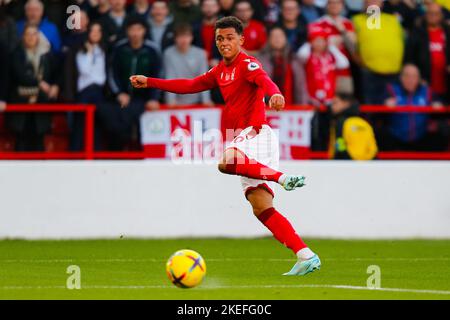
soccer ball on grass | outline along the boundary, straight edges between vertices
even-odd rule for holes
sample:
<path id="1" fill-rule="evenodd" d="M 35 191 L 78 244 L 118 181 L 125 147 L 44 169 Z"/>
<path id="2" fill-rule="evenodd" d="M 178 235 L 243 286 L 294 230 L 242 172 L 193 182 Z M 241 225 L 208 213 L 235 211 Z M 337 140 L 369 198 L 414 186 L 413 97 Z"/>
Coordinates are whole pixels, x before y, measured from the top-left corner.
<path id="1" fill-rule="evenodd" d="M 169 258 L 166 264 L 166 272 L 169 279 L 172 283 L 178 287 L 183 288 L 191 288 L 199 285 L 202 281 L 206 273 L 206 265 L 204 260 L 199 253 L 192 250 L 184 249 L 176 252 Z"/>

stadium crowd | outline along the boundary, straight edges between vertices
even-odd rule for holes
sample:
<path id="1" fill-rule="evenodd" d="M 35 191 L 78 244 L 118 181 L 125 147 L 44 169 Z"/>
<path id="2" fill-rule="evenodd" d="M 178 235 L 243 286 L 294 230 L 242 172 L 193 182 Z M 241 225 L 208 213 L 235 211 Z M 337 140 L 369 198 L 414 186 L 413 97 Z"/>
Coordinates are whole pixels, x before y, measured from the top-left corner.
<path id="1" fill-rule="evenodd" d="M 140 147 L 133 144 L 139 132 L 139 117 L 145 111 L 159 110 L 161 103 L 173 107 L 196 104 L 208 107 L 223 103 L 219 90 L 189 95 L 180 95 L 153 90 L 134 90 L 127 79 L 133 74 L 170 78 L 191 78 L 203 73 L 218 63 L 220 58 L 214 39 L 214 24 L 221 16 L 234 15 L 244 23 L 245 50 L 259 59 L 265 69 L 284 94 L 288 105 L 329 105 L 337 93 L 355 97 L 359 103 L 395 107 L 406 105 L 446 108 L 450 100 L 450 44 L 450 0 L 260 0 L 136 0 L 132 1 L 122 0 L 2 0 L 0 8 L 0 111 L 8 103 L 87 103 L 96 105 L 96 149 L 123 150 Z M 400 113 L 392 115 L 370 115 L 369 120 L 374 127 L 381 150 L 446 150 L 449 146 L 449 120 L 443 113 L 433 117 L 422 113 Z M 12 113 L 6 115 L 4 125 L 15 134 L 15 149 L 19 151 L 44 150 L 44 136 L 51 127 L 50 114 Z M 70 150 L 82 150 L 84 120 L 81 114 L 71 112 L 67 117 L 70 130 Z M 313 148 L 317 150 L 327 149 L 331 114 L 316 114 L 314 125 L 320 128 L 313 137 Z M 66 11 L 72 5 L 77 5 L 82 11 Z M 377 17 L 376 7 L 383 12 Z"/>

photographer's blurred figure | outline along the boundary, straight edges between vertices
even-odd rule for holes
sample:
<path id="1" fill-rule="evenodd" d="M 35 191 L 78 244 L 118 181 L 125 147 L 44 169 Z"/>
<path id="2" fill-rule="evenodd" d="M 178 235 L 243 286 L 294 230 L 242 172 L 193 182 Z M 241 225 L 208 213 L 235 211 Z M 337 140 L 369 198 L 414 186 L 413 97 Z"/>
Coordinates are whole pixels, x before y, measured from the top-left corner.
<path id="1" fill-rule="evenodd" d="M 359 116 L 359 107 L 356 101 L 352 95 L 347 93 L 337 93 L 335 97 L 329 105 L 330 123 L 329 157 L 333 159 L 371 160 L 375 158 L 378 151 L 378 149 L 373 130 L 369 123 Z"/>

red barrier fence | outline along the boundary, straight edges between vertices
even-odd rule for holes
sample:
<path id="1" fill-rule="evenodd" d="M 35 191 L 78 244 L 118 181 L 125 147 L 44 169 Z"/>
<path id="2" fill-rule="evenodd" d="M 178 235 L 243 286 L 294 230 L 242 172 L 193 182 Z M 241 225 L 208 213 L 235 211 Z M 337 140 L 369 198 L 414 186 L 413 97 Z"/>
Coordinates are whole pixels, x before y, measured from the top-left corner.
<path id="1" fill-rule="evenodd" d="M 7 105 L 5 112 L 85 112 L 84 150 L 80 152 L 59 151 L 55 152 L 0 152 L 0 160 L 39 160 L 84 159 L 88 160 L 95 159 L 143 159 L 148 158 L 147 152 L 142 151 L 128 152 L 130 151 L 117 152 L 94 151 L 94 121 L 95 105 L 66 104 L 36 104 L 32 105 L 24 104 Z M 417 113 L 444 114 L 450 113 L 450 107 L 423 107 L 411 106 L 393 107 L 369 105 L 364 105 L 359 108 L 362 113 L 396 113 L 413 112 Z M 377 158 L 387 160 L 450 160 L 450 151 L 445 152 L 380 152 Z M 310 159 L 328 159 L 328 152 L 317 152 L 309 151 L 306 157 Z M 314 110 L 315 108 L 311 106 L 288 106 L 284 110 Z M 205 108 L 202 106 L 197 105 L 193 106 L 179 107 L 184 109 L 197 108 Z M 326 110 L 324 106 L 318 109 L 322 112 Z M 161 109 L 166 110 L 170 108 L 162 105 Z"/>
<path id="2" fill-rule="evenodd" d="M 95 105 L 69 104 L 36 104 L 32 105 L 26 104 L 11 104 L 6 107 L 5 112 L 85 112 L 84 147 L 85 145 L 84 152 L 6 152 L 0 152 L 0 159 L 94 159 L 94 123 Z"/>

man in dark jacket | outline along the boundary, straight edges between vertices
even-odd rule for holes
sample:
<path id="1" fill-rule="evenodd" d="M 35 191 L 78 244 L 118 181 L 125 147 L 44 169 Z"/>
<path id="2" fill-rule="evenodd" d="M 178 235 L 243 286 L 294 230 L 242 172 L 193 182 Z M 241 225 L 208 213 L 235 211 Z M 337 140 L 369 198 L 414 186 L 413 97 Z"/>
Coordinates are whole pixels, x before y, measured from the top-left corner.
<path id="1" fill-rule="evenodd" d="M 427 150 L 431 147 L 430 138 L 428 131 L 429 115 L 425 113 L 419 113 L 412 112 L 408 113 L 395 113 L 388 116 L 388 121 L 386 125 L 387 133 L 383 140 L 386 149 L 398 151 L 399 150 L 420 151 Z M 402 69 L 400 76 L 400 81 L 389 84 L 387 90 L 388 96 L 384 103 L 390 107 L 399 109 L 405 106 L 425 107 L 433 105 L 431 97 L 430 88 L 426 84 L 422 83 L 421 75 L 417 66 L 410 64 L 406 64 Z M 435 105 L 437 108 L 442 106 Z"/>
<path id="2" fill-rule="evenodd" d="M 107 45 L 108 50 L 113 48 L 115 43 L 120 40 L 126 37 L 125 26 L 126 28 L 127 23 L 126 0 L 111 0 L 110 2 L 111 6 L 110 11 L 102 16 L 99 20 L 100 24 L 102 25 L 103 37 L 104 40 Z"/>
<path id="3" fill-rule="evenodd" d="M 174 44 L 174 23 L 173 18 L 170 14 L 169 6 L 167 2 L 162 0 L 155 0 L 152 5 L 149 16 L 147 20 L 148 26 L 149 27 L 148 34 L 149 39 L 156 45 L 161 52 L 165 50 L 168 47 Z"/>
<path id="4" fill-rule="evenodd" d="M 146 110 L 154 110 L 159 108 L 159 96 L 160 92 L 156 89 L 146 90 L 133 89 L 129 81 L 129 77 L 134 74 L 145 74 L 154 77 L 159 77 L 161 70 L 161 55 L 153 42 L 145 40 L 146 24 L 144 20 L 136 15 L 128 20 L 126 29 L 128 37 L 118 42 L 112 53 L 110 67 L 108 71 L 108 81 L 110 89 L 116 98 L 116 102 L 111 105 L 98 106 L 98 114 L 110 135 L 110 148 L 114 150 L 119 150 L 132 140 L 132 136 L 133 128 L 139 128 L 139 116 Z"/>
<path id="5" fill-rule="evenodd" d="M 329 105 L 330 127 L 330 131 L 329 152 L 330 158 L 335 159 L 351 159 L 346 147 L 343 136 L 343 129 L 345 121 L 350 117 L 357 116 L 359 115 L 359 108 L 356 102 L 350 95 L 346 94 L 337 94 L 333 102 Z"/>
<path id="6" fill-rule="evenodd" d="M 356 101 L 352 95 L 347 93 L 337 93 L 333 101 L 329 107 L 330 125 L 329 158 L 339 160 L 349 159 L 358 160 L 369 160 L 374 159 L 378 151 L 378 149 L 373 130 L 370 124 L 359 116 L 359 107 Z"/>
<path id="7" fill-rule="evenodd" d="M 429 5 L 422 25 L 414 30 L 409 37 L 405 54 L 405 58 L 406 62 L 415 64 L 421 72 L 423 79 L 427 81 L 432 91 L 434 100 L 437 100 L 446 103 L 450 101 L 449 97 L 450 87 L 450 46 L 448 42 L 450 38 L 450 30 L 448 26 L 444 24 L 444 19 L 442 9 L 438 4 L 433 3 Z"/>
<path id="8" fill-rule="evenodd" d="M 307 38 L 307 23 L 305 19 L 301 14 L 301 8 L 298 2 L 294 0 L 286 0 L 281 2 L 281 13 L 278 25 L 284 30 L 287 36 L 289 44 L 294 52 L 295 52 L 306 42 Z"/>

